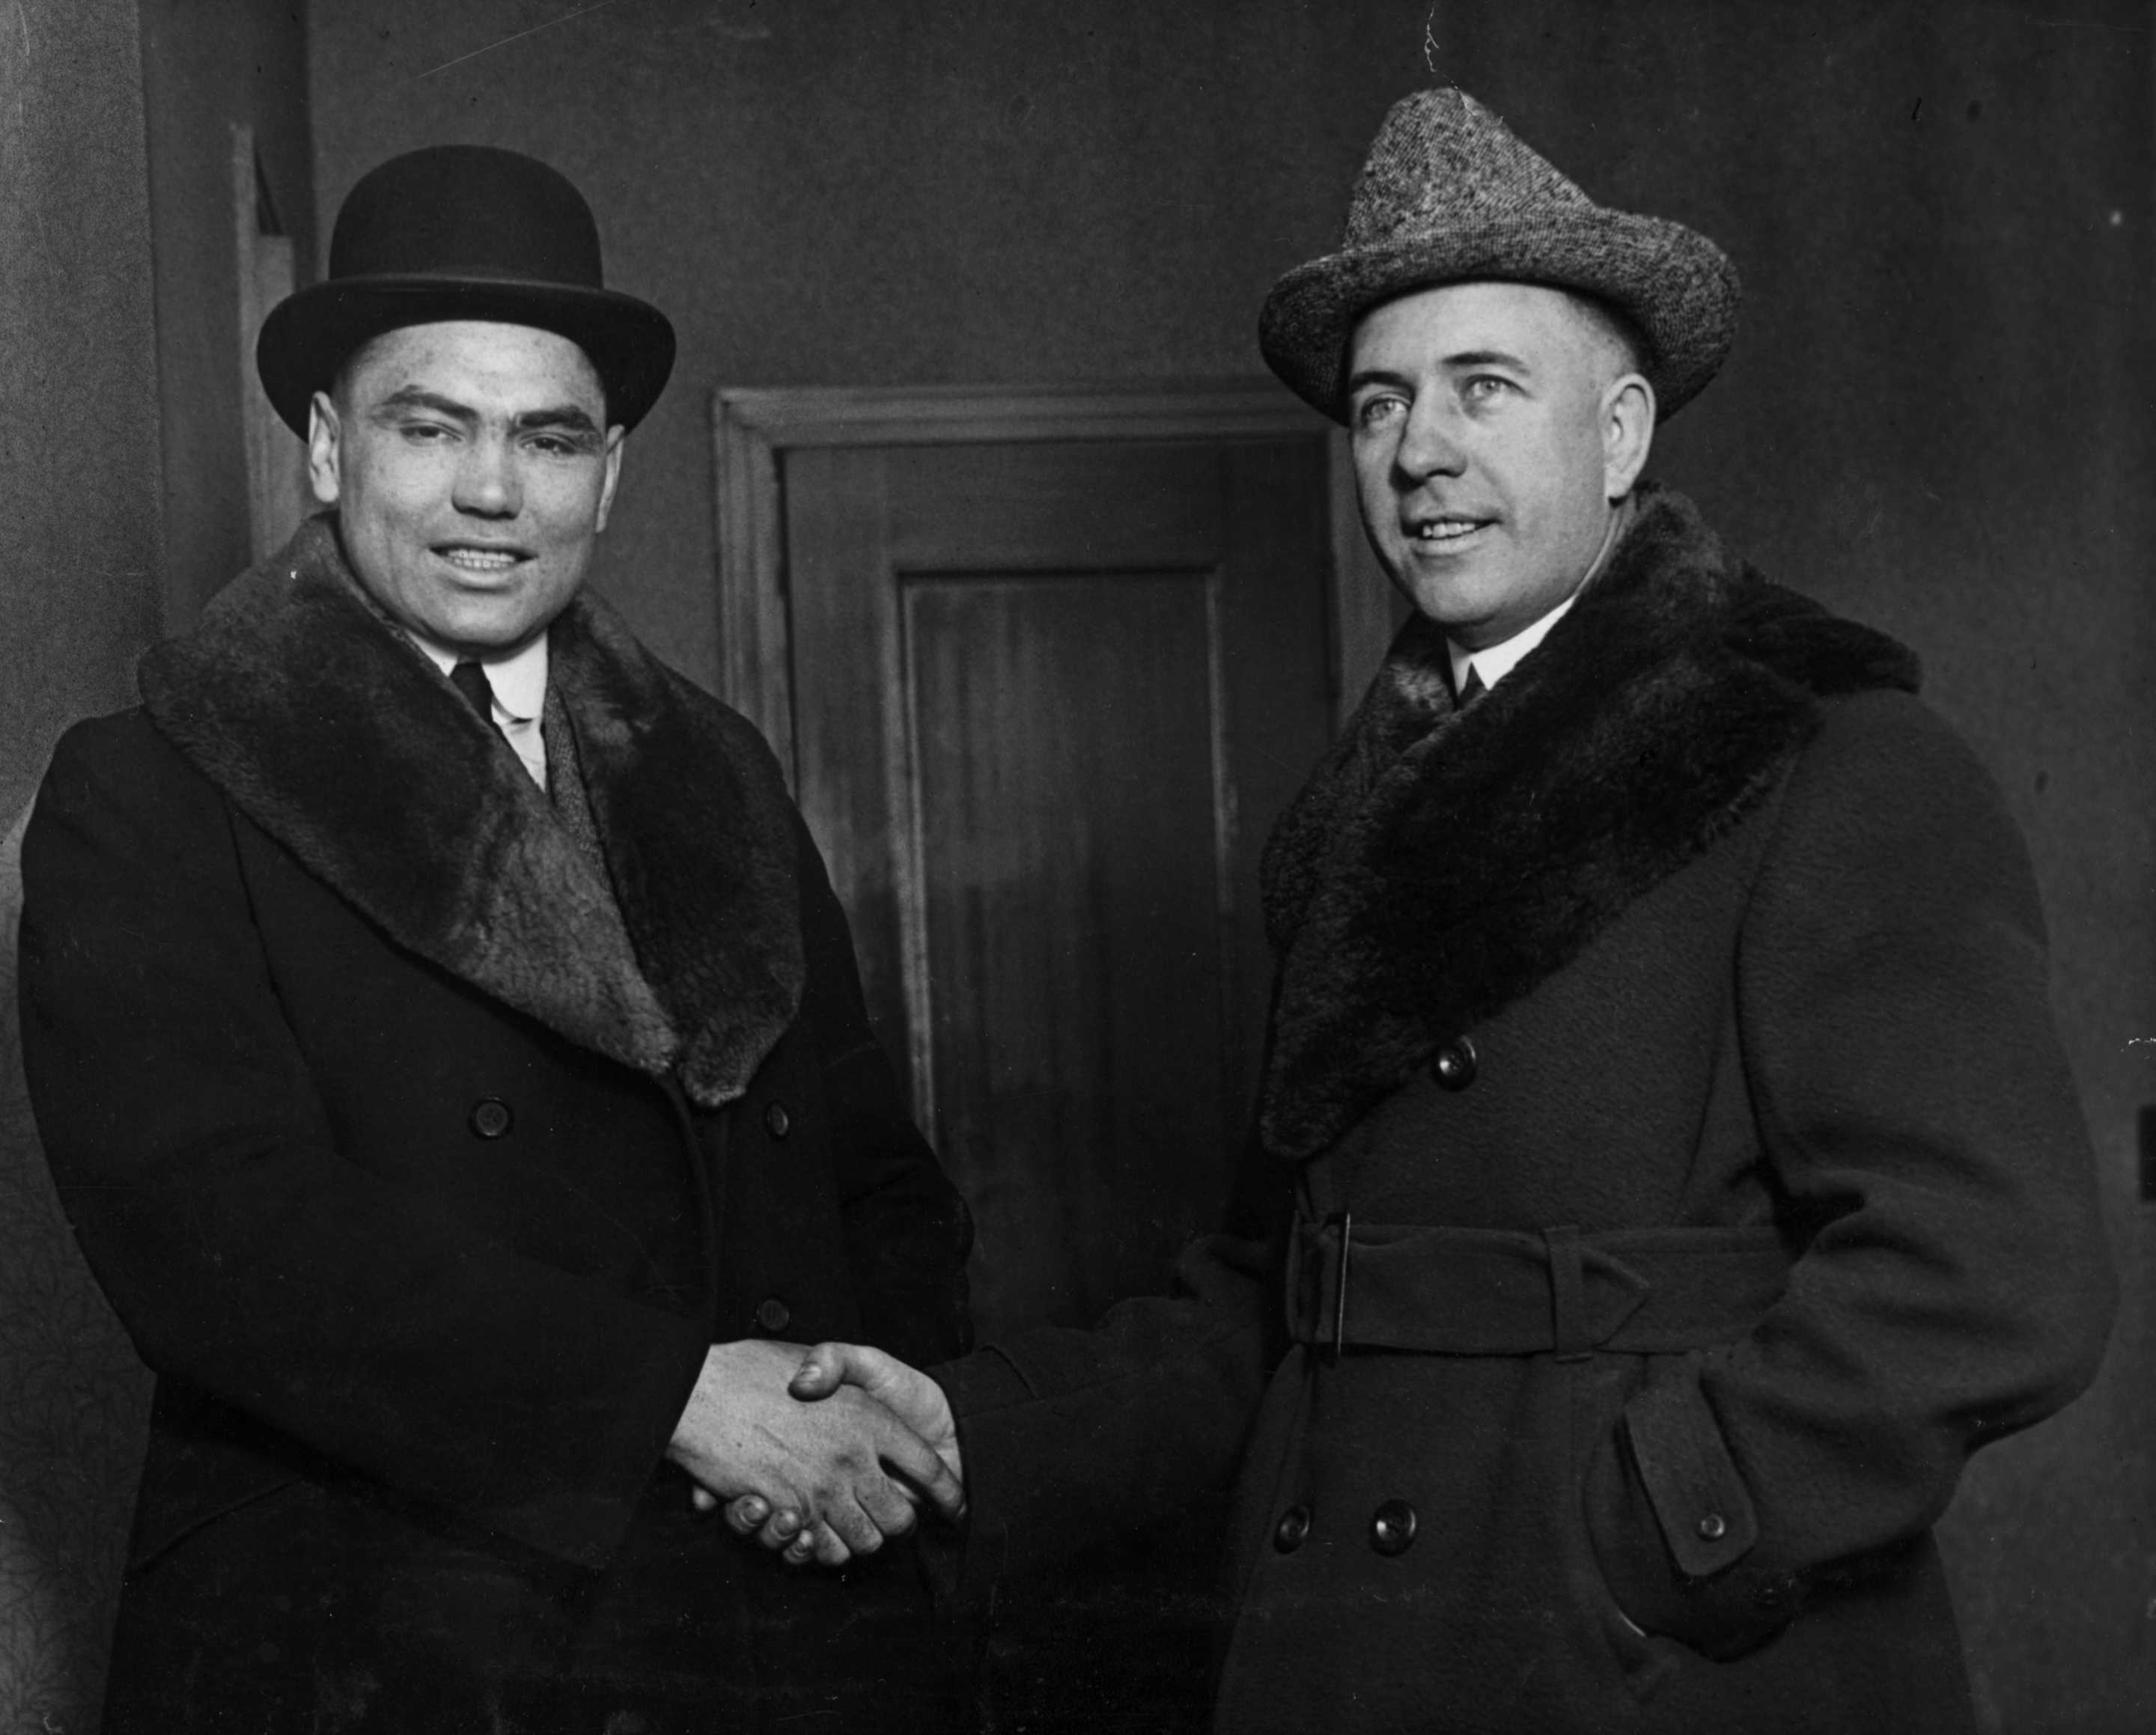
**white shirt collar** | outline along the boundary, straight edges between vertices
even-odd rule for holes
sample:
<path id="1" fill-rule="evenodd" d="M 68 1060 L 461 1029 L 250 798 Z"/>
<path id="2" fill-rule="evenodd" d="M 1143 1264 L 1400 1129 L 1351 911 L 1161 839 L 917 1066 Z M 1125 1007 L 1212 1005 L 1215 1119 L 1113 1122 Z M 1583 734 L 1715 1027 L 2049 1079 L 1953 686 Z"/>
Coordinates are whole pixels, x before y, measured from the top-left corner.
<path id="1" fill-rule="evenodd" d="M 492 691 L 495 707 L 507 723 L 528 723 L 539 716 L 543 706 L 548 673 L 547 633 L 542 632 L 512 652 L 478 657 Z M 447 675 L 465 656 L 407 626 L 402 628 L 407 637 Z"/>
<path id="2" fill-rule="evenodd" d="M 1632 496 L 1627 495 L 1612 515 L 1599 554 L 1573 592 L 1560 603 L 1516 634 L 1496 644 L 1471 652 L 1447 638 L 1455 695 L 1462 691 L 1471 670 L 1479 675 L 1485 690 L 1492 689 L 1542 642 L 1602 570 L 1632 516 Z"/>
<path id="3" fill-rule="evenodd" d="M 1517 634 L 1497 644 L 1471 653 L 1447 639 L 1455 695 L 1463 690 L 1470 671 L 1479 675 L 1485 690 L 1493 688 L 1532 652 L 1572 608 L 1584 588 L 1584 583 L 1562 603 Z"/>

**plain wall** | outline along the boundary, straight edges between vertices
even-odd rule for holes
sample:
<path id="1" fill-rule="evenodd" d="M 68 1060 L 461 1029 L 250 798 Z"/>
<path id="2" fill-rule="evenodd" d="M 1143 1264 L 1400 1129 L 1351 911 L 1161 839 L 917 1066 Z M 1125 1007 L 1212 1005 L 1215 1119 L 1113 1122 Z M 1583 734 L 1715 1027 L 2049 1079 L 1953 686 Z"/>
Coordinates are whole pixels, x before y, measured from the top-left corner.
<path id="1" fill-rule="evenodd" d="M 27 803 L 54 738 L 75 716 L 130 698 L 133 657 L 159 630 L 158 431 L 141 85 L 133 0 L 25 0 L 0 13 L 0 824 Z"/>
<path id="2" fill-rule="evenodd" d="M 159 632 L 159 446 L 141 80 L 134 0 L 23 0 L 0 11 L 0 1728 L 69 1730 L 92 1727 L 140 1445 L 142 1413 L 133 1358 L 68 1240 L 30 1125 L 16 1055 L 13 963 L 18 823 L 54 740 L 74 717 L 128 701 L 134 658 Z"/>

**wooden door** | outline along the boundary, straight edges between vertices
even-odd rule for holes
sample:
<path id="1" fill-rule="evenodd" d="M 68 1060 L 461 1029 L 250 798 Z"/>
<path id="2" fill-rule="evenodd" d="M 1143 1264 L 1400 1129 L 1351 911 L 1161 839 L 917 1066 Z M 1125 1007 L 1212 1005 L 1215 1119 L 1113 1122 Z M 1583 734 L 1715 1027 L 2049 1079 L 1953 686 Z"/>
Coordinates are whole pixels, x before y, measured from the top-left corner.
<path id="1" fill-rule="evenodd" d="M 783 554 L 788 730 L 798 798 L 851 918 L 873 1019 L 910 1087 L 918 1117 L 976 1213 L 975 1317 L 983 1339 L 1036 1323 L 1088 1324 L 1121 1296 L 1158 1291 L 1177 1249 L 1218 1220 L 1247 1119 L 1270 982 L 1255 872 L 1265 829 L 1323 750 L 1333 721 L 1332 516 L 1324 424 L 1289 407 L 1260 426 L 1136 419 L 1120 434 L 1106 413 L 1070 439 L 1038 422 L 1005 439 L 993 428 L 862 429 L 863 437 L 778 449 L 771 459 Z"/>

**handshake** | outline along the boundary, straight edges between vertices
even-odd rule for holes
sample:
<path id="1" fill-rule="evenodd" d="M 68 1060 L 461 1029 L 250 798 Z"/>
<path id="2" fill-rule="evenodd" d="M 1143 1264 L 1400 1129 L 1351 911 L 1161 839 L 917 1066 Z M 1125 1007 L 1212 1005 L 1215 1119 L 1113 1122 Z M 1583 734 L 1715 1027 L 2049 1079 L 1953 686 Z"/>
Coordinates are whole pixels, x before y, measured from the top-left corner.
<path id="1" fill-rule="evenodd" d="M 912 1529 L 923 1500 L 948 1521 L 963 1517 L 965 1500 L 955 1424 L 942 1389 L 930 1378 L 875 1348 L 827 1342 L 811 1350 L 767 1339 L 711 1346 L 666 1453 L 694 1479 L 696 1509 L 708 1512 L 724 1502 L 728 1525 L 797 1564 L 811 1559 L 834 1568 Z"/>

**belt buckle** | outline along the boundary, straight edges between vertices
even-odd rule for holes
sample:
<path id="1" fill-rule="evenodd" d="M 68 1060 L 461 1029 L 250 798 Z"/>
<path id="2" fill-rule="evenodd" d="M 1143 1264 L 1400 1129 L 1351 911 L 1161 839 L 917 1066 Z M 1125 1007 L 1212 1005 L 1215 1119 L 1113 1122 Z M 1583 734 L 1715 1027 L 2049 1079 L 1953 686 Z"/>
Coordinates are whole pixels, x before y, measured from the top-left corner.
<path id="1" fill-rule="evenodd" d="M 1327 1217 L 1324 1226 L 1327 1230 L 1337 1227 L 1340 1249 L 1336 1287 L 1333 1326 L 1332 1341 L 1326 1353 L 1328 1365 L 1338 1365 L 1344 1346 L 1344 1328 L 1350 1270 L 1353 1212 L 1344 1211 Z"/>

